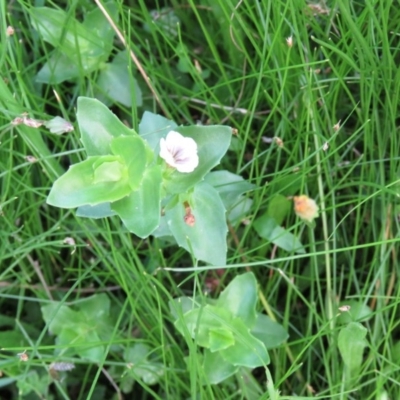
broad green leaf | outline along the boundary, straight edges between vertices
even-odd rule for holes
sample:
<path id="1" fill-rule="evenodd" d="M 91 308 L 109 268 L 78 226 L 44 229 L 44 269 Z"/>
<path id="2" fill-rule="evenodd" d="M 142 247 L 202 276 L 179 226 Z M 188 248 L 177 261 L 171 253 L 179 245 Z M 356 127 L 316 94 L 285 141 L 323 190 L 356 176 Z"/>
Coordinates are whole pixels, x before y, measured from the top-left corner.
<path id="1" fill-rule="evenodd" d="M 160 222 L 157 228 L 153 231 L 151 235 L 157 238 L 162 238 L 171 242 L 171 244 L 176 244 L 176 242 L 171 233 L 169 226 L 167 222 L 167 218 L 165 216 L 161 215 L 160 220 Z"/>
<path id="2" fill-rule="evenodd" d="M 173 130 L 177 127 L 176 123 L 160 115 L 145 111 L 140 122 L 139 127 L 139 133 L 147 142 L 152 150 L 153 150 L 158 154 L 160 149 L 159 147 L 160 139 L 166 136 L 169 131 Z"/>
<path id="3" fill-rule="evenodd" d="M 235 343 L 234 337 L 232 331 L 226 328 L 217 327 L 209 329 L 210 347 L 210 351 L 214 352 L 228 348 Z"/>
<path id="4" fill-rule="evenodd" d="M 236 317 L 239 317 L 246 325 L 250 329 L 254 325 L 256 318 L 257 287 L 257 283 L 254 275 L 251 271 L 246 273 L 236 276 L 222 292 L 217 302 L 217 306 L 229 311 Z"/>
<path id="5" fill-rule="evenodd" d="M 188 312 L 181 318 L 176 321 L 175 325 L 180 332 L 185 335 L 186 328 L 199 345 L 208 348 L 213 351 L 219 351 L 224 359 L 231 364 L 244 366 L 252 368 L 270 363 L 268 353 L 263 343 L 249 333 L 249 329 L 244 321 L 238 318 L 234 318 L 230 311 L 223 307 L 207 305 L 205 307 L 194 309 Z"/>
<path id="6" fill-rule="evenodd" d="M 50 381 L 49 379 L 49 375 L 45 373 L 40 376 L 37 371 L 32 368 L 28 371 L 26 371 L 21 379 L 17 379 L 18 396 L 21 398 L 30 398 L 28 396 L 31 392 L 35 392 L 33 398 L 46 398 L 48 395 Z M 1 382 L 1 381 L 0 386 L 2 388 Z"/>
<path id="7" fill-rule="evenodd" d="M 78 325 L 86 323 L 80 321 L 75 324 L 66 325 L 60 332 L 57 336 L 55 342 L 57 346 L 54 350 L 54 352 L 57 356 L 61 355 L 64 357 L 72 357 L 80 353 L 80 349 L 78 347 L 82 343 L 82 339 L 78 330 Z M 84 316 L 80 313 L 79 313 L 82 318 Z"/>
<path id="8" fill-rule="evenodd" d="M 230 363 L 237 366 L 243 366 L 251 368 L 255 368 L 260 366 L 267 365 L 270 361 L 268 353 L 263 343 L 252 335 L 250 333 L 248 328 L 242 320 L 238 318 L 234 318 L 231 322 L 231 328 L 235 338 L 235 344 L 224 350 L 220 351 L 221 356 Z"/>
<path id="9" fill-rule="evenodd" d="M 284 327 L 271 319 L 267 316 L 263 314 L 258 313 L 255 324 L 251 329 L 250 333 L 265 344 L 266 349 L 271 349 L 277 347 L 287 340 L 289 336 L 287 332 Z"/>
<path id="10" fill-rule="evenodd" d="M 23 335 L 21 331 L 15 330 L 4 330 L 0 331 L 0 339 L 1 347 L 2 349 L 6 349 L 12 347 L 21 347 L 26 346 L 29 344 L 26 337 Z"/>
<path id="11" fill-rule="evenodd" d="M 89 359 L 94 362 L 100 362 L 104 357 L 105 347 L 100 342 L 109 340 L 112 329 L 112 323 L 109 317 L 110 307 L 110 302 L 107 294 L 96 294 L 77 303 L 75 307 L 78 311 L 57 302 L 41 307 L 44 320 L 49 324 L 49 330 L 57 335 L 56 342 L 58 346 L 56 352 L 65 356 L 79 355 L 80 357 Z"/>
<path id="12" fill-rule="evenodd" d="M 58 302 L 53 302 L 41 307 L 43 318 L 48 325 L 49 323 L 49 331 L 54 334 L 59 335 L 65 327 L 72 327 L 76 324 L 84 323 L 85 321 L 83 314 L 73 310 L 69 306 L 62 305 Z"/>
<path id="13" fill-rule="evenodd" d="M 133 374 L 124 374 L 120 377 L 119 382 L 119 387 L 122 393 L 127 394 L 131 393 L 133 389 L 133 386 L 135 382 L 135 380 L 134 376 L 131 375 Z"/>
<path id="14" fill-rule="evenodd" d="M 367 334 L 367 329 L 359 323 L 355 322 L 351 322 L 345 327 L 340 330 L 338 337 L 338 347 L 344 363 L 350 375 L 355 376 L 361 366 L 363 359 L 363 353 L 367 343 L 365 338 Z"/>
<path id="15" fill-rule="evenodd" d="M 96 7 L 94 9 L 85 14 L 84 22 L 82 23 L 83 27 L 95 35 L 100 39 L 99 42 L 103 44 L 104 55 L 108 55 L 112 52 L 113 41 L 115 33 L 111 25 L 104 15 L 100 8 Z M 110 1 L 102 4 L 107 11 L 108 16 L 115 22 L 113 23 L 118 23 L 119 16 L 118 9 L 114 1 Z"/>
<path id="16" fill-rule="evenodd" d="M 79 309 L 85 316 L 88 323 L 95 323 L 103 318 L 108 317 L 110 310 L 110 300 L 106 293 L 100 293 L 86 298 L 78 303 L 77 306 Z"/>
<path id="17" fill-rule="evenodd" d="M 111 304 L 108 295 L 104 293 L 100 294 L 96 294 L 92 296 L 86 298 L 82 301 L 78 302 L 76 306 L 79 310 L 85 317 L 85 323 L 91 327 L 91 329 L 96 331 L 99 336 L 101 340 L 109 340 L 113 327 L 111 308 Z"/>
<path id="18" fill-rule="evenodd" d="M 223 381 L 238 371 L 238 367 L 231 364 L 224 359 L 219 352 L 212 353 L 210 350 L 206 349 L 204 353 L 204 360 L 203 369 L 207 377 L 209 382 L 213 384 L 217 384 Z"/>
<path id="19" fill-rule="evenodd" d="M 112 203 L 111 208 L 119 215 L 127 229 L 138 236 L 144 238 L 150 235 L 158 226 L 160 222 L 161 210 L 161 184 L 162 178 L 160 166 L 155 165 L 145 171 L 141 185 L 138 190 L 132 192 L 127 196 L 116 202 Z"/>
<path id="20" fill-rule="evenodd" d="M 63 330 L 57 337 L 57 341 L 56 341 L 59 353 L 70 356 L 75 354 L 80 356 L 81 358 L 89 360 L 96 363 L 101 363 L 104 359 L 106 350 L 101 339 L 93 326 L 85 323 L 80 323 Z"/>
<path id="21" fill-rule="evenodd" d="M 267 215 L 270 217 L 275 219 L 277 225 L 281 225 L 288 214 L 293 207 L 293 203 L 284 196 L 279 194 L 275 194 L 271 199 L 268 204 Z"/>
<path id="22" fill-rule="evenodd" d="M 251 209 L 253 202 L 253 200 L 244 196 L 239 196 L 239 197 L 233 207 L 227 210 L 227 217 L 229 221 L 233 224 L 237 223 L 246 217 L 249 213 Z"/>
<path id="23" fill-rule="evenodd" d="M 169 308 L 172 316 L 175 320 L 179 318 L 181 314 L 182 315 L 200 306 L 196 303 L 196 299 L 191 298 L 193 297 L 181 296 L 183 297 L 175 298 L 169 301 Z"/>
<path id="24" fill-rule="evenodd" d="M 63 208 L 73 208 L 88 204 L 94 205 L 118 200 L 128 195 L 131 191 L 126 167 L 120 162 L 119 166 L 122 179 L 118 181 L 112 180 L 107 181 L 100 179 L 99 175 L 95 175 L 95 166 L 101 167 L 100 161 L 104 160 L 109 165 L 111 160 L 117 161 L 118 157 L 114 156 L 107 156 L 103 157 L 90 157 L 86 160 L 71 166 L 67 172 L 55 181 L 47 198 L 47 203 L 51 205 Z M 111 167 L 116 168 L 113 162 Z M 96 176 L 97 183 L 94 181 Z"/>
<path id="25" fill-rule="evenodd" d="M 121 157 L 128 169 L 129 183 L 132 190 L 138 189 L 142 181 L 144 172 L 145 172 L 147 160 L 147 147 L 143 139 L 137 135 L 135 136 L 122 136 L 112 139 L 110 146 L 113 154 Z"/>
<path id="26" fill-rule="evenodd" d="M 362 301 L 352 300 L 349 300 L 340 302 L 340 307 L 345 305 L 350 307 L 349 311 L 342 312 L 338 317 L 337 321 L 341 324 L 347 324 L 351 322 L 363 322 L 368 320 L 372 317 L 373 313 L 370 307 Z"/>
<path id="27" fill-rule="evenodd" d="M 80 345 L 77 349 L 77 353 L 81 358 L 89 360 L 96 363 L 100 363 L 104 361 L 106 354 L 106 349 L 104 345 L 102 345 L 102 341 L 97 332 L 92 330 L 92 327 L 89 326 L 84 335 L 79 337 L 80 340 L 76 343 Z"/>
<path id="28" fill-rule="evenodd" d="M 143 380 L 144 383 L 148 385 L 154 385 L 158 383 L 160 379 L 164 374 L 164 367 L 162 363 L 150 362 L 149 363 L 140 365 L 134 364 L 132 368 L 129 372 L 133 374 L 136 377 L 138 377 Z"/>
<path id="29" fill-rule="evenodd" d="M 103 104 L 99 101 L 95 99 L 84 97 L 79 97 L 77 103 L 77 119 L 81 133 L 81 140 L 86 150 L 88 156 L 103 155 L 107 155 L 111 153 L 110 145 L 113 138 L 123 135 L 132 136 L 136 133 L 127 127 Z"/>
<path id="30" fill-rule="evenodd" d="M 222 171 L 213 171 L 205 176 L 204 180 L 211 185 L 217 190 L 226 209 L 230 208 L 237 200 L 238 197 L 244 193 L 254 189 L 257 186 L 246 181 L 240 176 L 224 170 Z"/>
<path id="31" fill-rule="evenodd" d="M 36 76 L 36 81 L 40 83 L 53 84 L 57 84 L 65 81 L 71 79 L 78 77 L 80 73 L 79 65 L 75 61 L 70 59 L 64 54 L 57 50 L 55 50 L 46 63 L 42 67 L 39 71 Z"/>
<path id="32" fill-rule="evenodd" d="M 160 378 L 164 375 L 164 367 L 161 363 L 150 360 L 151 349 L 146 345 L 141 343 L 137 343 L 132 346 L 127 348 L 124 352 L 124 361 L 132 365 L 128 372 L 132 374 L 137 378 L 138 377 L 143 380 L 143 382 L 149 385 L 153 385 L 159 382 Z"/>
<path id="33" fill-rule="evenodd" d="M 112 62 L 105 65 L 100 72 L 96 85 L 95 97 L 104 103 L 112 104 L 110 100 L 118 102 L 130 108 L 134 103 L 137 107 L 142 105 L 142 92 L 136 79 L 132 75 L 132 73 L 129 68 L 126 52 L 121 52 L 116 56 Z"/>
<path id="34" fill-rule="evenodd" d="M 253 201 L 242 194 L 254 189 L 256 186 L 246 181 L 240 176 L 224 170 L 222 171 L 213 171 L 207 174 L 204 179 L 207 183 L 211 184 L 218 192 L 227 211 L 227 218 L 233 224 L 244 218 L 251 208 Z"/>
<path id="35" fill-rule="evenodd" d="M 295 252 L 300 254 L 304 254 L 305 250 L 302 244 L 298 238 L 277 224 L 275 218 L 268 216 L 268 213 L 257 219 L 254 224 L 254 228 L 261 237 L 265 239 L 279 247 L 289 252 Z"/>
<path id="36" fill-rule="evenodd" d="M 173 195 L 166 195 L 163 199 L 162 204 L 162 208 L 163 206 L 164 210 L 168 210 L 173 208 L 178 204 L 180 203 L 182 199 L 181 199 L 179 195 L 175 194 Z"/>
<path id="37" fill-rule="evenodd" d="M 109 202 L 105 203 L 103 203 L 92 206 L 88 205 L 84 205 L 77 208 L 76 215 L 79 217 L 93 218 L 94 219 L 104 218 L 116 215 L 116 214 L 112 209 L 111 211 L 111 206 Z"/>
<path id="38" fill-rule="evenodd" d="M 56 48 L 50 58 L 41 68 L 36 77 L 36 82 L 55 84 L 78 77 L 81 73 L 82 69 L 86 72 L 96 69 L 107 59 L 112 49 L 112 43 L 114 35 L 114 31 L 100 9 L 96 8 L 86 14 L 83 24 L 79 24 L 72 16 L 68 16 L 64 11 L 51 9 L 45 7 L 37 9 L 33 8 L 33 17 L 36 21 L 36 27 L 44 40 L 54 45 Z M 109 2 L 104 5 L 115 22 L 118 18 L 118 11 L 114 2 Z M 45 18 L 43 22 L 37 14 L 44 11 Z M 62 31 L 60 36 L 60 27 Z"/>
<path id="39" fill-rule="evenodd" d="M 150 350 L 149 346 L 146 345 L 142 343 L 137 343 L 125 349 L 123 357 L 125 362 L 132 363 L 142 363 L 143 361 L 147 361 L 148 355 L 149 357 Z"/>
<path id="40" fill-rule="evenodd" d="M 88 71 L 99 63 L 99 57 L 106 57 L 103 40 L 93 33 L 76 20 L 73 15 L 68 15 L 65 11 L 58 9 L 58 10 L 46 7 L 31 7 L 30 13 L 32 24 L 44 40 L 52 45 L 71 59 L 76 59 L 81 63 L 84 70 Z M 79 53 L 79 57 L 77 59 L 77 53 Z"/>
<path id="41" fill-rule="evenodd" d="M 196 185 L 190 199 L 191 212 L 195 218 L 194 226 L 190 226 L 185 223 L 185 207 L 181 202 L 171 209 L 166 210 L 165 214 L 171 231 L 176 240 L 178 245 L 193 253 L 195 258 L 209 263 L 213 265 L 224 266 L 226 263 L 226 258 L 227 246 L 226 242 L 227 226 L 225 218 L 225 210 L 221 200 L 216 190 L 204 181 Z"/>
<path id="42" fill-rule="evenodd" d="M 176 14 L 173 8 L 169 7 L 164 7 L 160 9 L 154 9 L 149 12 L 152 17 L 152 23 L 149 25 L 146 21 L 143 25 L 144 30 L 151 32 L 155 29 L 160 30 L 162 34 L 170 38 L 174 38 L 178 36 L 178 26 L 180 23 L 180 19 Z"/>
<path id="43" fill-rule="evenodd" d="M 189 173 L 183 173 L 176 171 L 168 176 L 168 178 L 165 182 L 165 187 L 168 193 L 182 193 L 186 191 L 202 180 L 208 172 L 217 165 L 228 150 L 232 135 L 232 131 L 229 126 L 200 126 L 178 127 L 175 130 L 184 136 L 193 138 L 197 144 L 199 160 L 199 164 L 193 172 Z"/>
<path id="44" fill-rule="evenodd" d="M 94 165 L 93 184 L 108 182 L 114 182 L 119 181 L 123 178 L 122 174 L 123 174 L 122 164 L 118 161 L 112 161 L 108 162 L 104 162 L 96 168 Z"/>
<path id="45" fill-rule="evenodd" d="M 185 328 L 188 330 L 192 338 L 196 340 L 197 344 L 203 347 L 209 348 L 211 344 L 210 330 L 221 329 L 229 329 L 233 315 L 228 311 L 218 307 L 209 305 L 203 307 L 194 309 L 184 314 L 183 319 L 179 318 L 175 323 L 176 328 L 184 335 L 185 333 Z M 230 346 L 231 341 L 231 337 L 227 337 L 227 346 Z"/>

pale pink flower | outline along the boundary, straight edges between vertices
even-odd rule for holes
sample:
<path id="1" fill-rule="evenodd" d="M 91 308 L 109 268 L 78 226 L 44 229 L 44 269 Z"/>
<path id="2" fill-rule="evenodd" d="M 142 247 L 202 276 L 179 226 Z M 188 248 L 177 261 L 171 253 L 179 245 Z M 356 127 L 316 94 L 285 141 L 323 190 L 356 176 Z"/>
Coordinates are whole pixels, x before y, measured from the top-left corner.
<path id="1" fill-rule="evenodd" d="M 175 131 L 170 131 L 165 138 L 161 138 L 160 143 L 160 157 L 164 159 L 167 164 L 172 167 L 183 173 L 191 173 L 198 166 L 199 160 L 197 152 L 197 144 L 192 138 L 186 137 Z"/>

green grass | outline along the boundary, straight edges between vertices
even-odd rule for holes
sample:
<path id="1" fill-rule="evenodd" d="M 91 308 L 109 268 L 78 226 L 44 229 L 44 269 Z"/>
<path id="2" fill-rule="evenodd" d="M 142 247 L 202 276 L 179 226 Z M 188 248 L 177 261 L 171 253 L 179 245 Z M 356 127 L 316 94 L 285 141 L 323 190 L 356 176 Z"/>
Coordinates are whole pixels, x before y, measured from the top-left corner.
<path id="1" fill-rule="evenodd" d="M 118 218 L 91 220 L 76 217 L 73 211 L 56 209 L 45 202 L 53 181 L 71 164 L 84 158 L 78 130 L 58 137 L 45 130 L 10 123 L 24 112 L 39 120 L 59 115 L 75 123 L 76 97 L 93 95 L 97 72 L 71 82 L 49 85 L 35 83 L 35 75 L 54 50 L 35 33 L 30 18 L 31 1 L 1 3 L 0 92 L 0 347 L 0 399 L 103 399 L 120 398 L 128 369 L 122 355 L 125 349 L 136 343 L 146 344 L 164 367 L 164 373 L 153 387 L 139 378 L 131 382 L 132 388 L 125 398 L 150 399 L 290 399 L 300 398 L 380 400 L 400 398 L 400 357 L 399 214 L 400 153 L 399 116 L 400 71 L 399 10 L 391 1 L 330 1 L 312 10 L 305 1 L 169 1 L 180 23 L 174 36 L 153 21 L 152 11 L 164 6 L 158 1 L 118 1 L 118 28 L 149 79 L 148 85 L 132 60 L 130 65 L 143 93 L 143 106 L 130 108 L 115 103 L 111 109 L 128 125 L 136 128 L 145 110 L 163 114 L 181 124 L 225 124 L 239 130 L 221 167 L 242 176 L 258 186 L 249 196 L 254 200 L 245 224 L 231 225 L 228 237 L 228 264 L 222 276 L 216 275 L 214 267 L 193 264 L 190 254 L 157 238 L 140 240 L 123 229 Z M 291 335 L 286 344 L 270 351 L 271 363 L 252 372 L 245 371 L 217 385 L 208 383 L 201 365 L 202 350 L 190 339 L 182 337 L 174 327 L 168 301 L 181 295 L 205 297 L 205 279 L 215 277 L 221 290 L 246 267 L 255 273 L 260 289 L 258 311 L 265 312 L 285 326 Z M 63 380 L 52 380 L 48 373 L 48 364 L 61 359 L 69 344 L 57 344 L 39 309 L 55 300 L 67 305 L 77 305 L 90 294 L 107 292 L 113 324 L 102 363 L 91 363 L 78 356 L 66 358 L 77 365 Z M 290 195 L 293 187 L 315 199 L 322 210 L 313 230 L 291 214 L 283 223 L 306 247 L 306 255 L 295 255 L 275 247 L 257 235 L 252 222 L 264 212 L 274 194 Z M 351 301 L 370 308 L 370 315 L 361 323 L 367 330 L 367 345 L 359 372 L 352 378 L 347 373 L 337 345 L 341 328 L 338 306 Z M 64 9 L 79 20 L 93 6 L 91 1 L 45 3 L 48 7 Z M 283 148 L 262 139 L 281 137 Z M 4 27 L 13 25 L 16 34 L 7 38 Z M 66 236 L 74 239 L 76 247 L 63 243 Z M 17 354 L 25 351 L 30 358 L 24 363 Z M 115 39 L 114 51 L 124 49 L 120 40 Z M 37 163 L 26 162 L 27 154 L 36 157 Z M 287 37 L 293 36 L 293 47 L 287 46 Z"/>

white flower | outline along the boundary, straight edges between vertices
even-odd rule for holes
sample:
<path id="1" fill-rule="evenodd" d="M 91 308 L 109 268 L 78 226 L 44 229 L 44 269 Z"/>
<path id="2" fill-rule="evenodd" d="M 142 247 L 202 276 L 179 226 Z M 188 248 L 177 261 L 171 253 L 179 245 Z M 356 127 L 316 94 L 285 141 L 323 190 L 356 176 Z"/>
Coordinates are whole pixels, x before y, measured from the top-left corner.
<path id="1" fill-rule="evenodd" d="M 175 131 L 170 131 L 165 138 L 161 138 L 160 143 L 160 157 L 164 159 L 169 166 L 176 168 L 179 172 L 186 173 L 191 173 L 198 165 L 199 161 L 197 153 L 197 143 L 191 138 L 182 136 L 181 134 Z"/>

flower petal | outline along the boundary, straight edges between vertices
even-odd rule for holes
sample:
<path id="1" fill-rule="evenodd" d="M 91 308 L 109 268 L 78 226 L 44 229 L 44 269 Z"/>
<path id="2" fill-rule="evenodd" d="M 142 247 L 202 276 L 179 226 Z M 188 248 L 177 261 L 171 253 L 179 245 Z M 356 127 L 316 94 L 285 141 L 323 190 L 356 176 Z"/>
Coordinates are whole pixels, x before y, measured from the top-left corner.
<path id="1" fill-rule="evenodd" d="M 167 135 L 165 139 L 163 137 L 160 141 L 160 157 L 164 159 L 167 164 L 175 168 L 180 172 L 187 173 L 192 172 L 198 165 L 199 161 L 197 153 L 197 143 L 192 138 L 186 137 L 175 131 L 170 131 Z"/>

